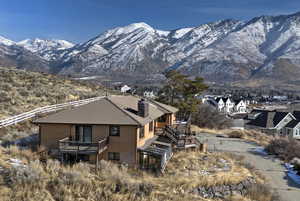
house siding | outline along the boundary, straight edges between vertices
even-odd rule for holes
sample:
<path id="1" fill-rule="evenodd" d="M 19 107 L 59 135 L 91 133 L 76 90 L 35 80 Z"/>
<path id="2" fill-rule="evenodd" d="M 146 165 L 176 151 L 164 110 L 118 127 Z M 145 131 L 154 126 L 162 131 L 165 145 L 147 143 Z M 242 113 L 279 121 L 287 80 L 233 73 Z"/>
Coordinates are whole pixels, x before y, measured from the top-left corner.
<path id="1" fill-rule="evenodd" d="M 51 149 L 58 149 L 58 141 L 66 137 L 69 137 L 71 134 L 72 125 L 62 124 L 41 124 L 40 127 L 40 145 L 50 150 Z"/>

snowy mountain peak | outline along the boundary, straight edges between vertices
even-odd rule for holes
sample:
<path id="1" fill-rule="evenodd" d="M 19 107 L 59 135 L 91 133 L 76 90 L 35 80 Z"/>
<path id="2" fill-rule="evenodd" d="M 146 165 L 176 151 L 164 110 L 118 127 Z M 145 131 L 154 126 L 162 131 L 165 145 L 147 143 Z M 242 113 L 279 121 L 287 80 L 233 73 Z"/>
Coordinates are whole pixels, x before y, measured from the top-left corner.
<path id="1" fill-rule="evenodd" d="M 33 53 L 36 53 L 43 58 L 48 61 L 57 59 L 57 53 L 58 51 L 62 51 L 73 47 L 75 45 L 65 40 L 55 40 L 35 38 L 36 39 L 26 39 L 17 43 L 17 45 L 21 46 Z"/>
<path id="2" fill-rule="evenodd" d="M 1 36 L 0 37 L 0 44 L 3 44 L 8 46 L 15 45 L 15 42 Z"/>
<path id="3" fill-rule="evenodd" d="M 17 43 L 17 45 L 23 46 L 25 48 L 32 52 L 37 52 L 53 50 L 61 50 L 70 48 L 74 46 L 74 44 L 64 40 L 56 40 L 42 39 L 37 38 L 33 39 L 26 39 Z"/>

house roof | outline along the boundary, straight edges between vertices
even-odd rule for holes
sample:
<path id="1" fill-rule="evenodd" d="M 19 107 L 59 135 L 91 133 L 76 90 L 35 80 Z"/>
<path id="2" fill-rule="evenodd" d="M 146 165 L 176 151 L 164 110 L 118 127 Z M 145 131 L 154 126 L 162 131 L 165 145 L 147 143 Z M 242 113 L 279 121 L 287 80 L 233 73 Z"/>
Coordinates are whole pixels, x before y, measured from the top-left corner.
<path id="1" fill-rule="evenodd" d="M 229 100 L 231 101 L 229 97 L 219 97 L 215 99 L 215 100 L 218 104 L 220 100 L 223 100 L 224 103 L 226 103 L 228 99 Z"/>
<path id="2" fill-rule="evenodd" d="M 33 123 L 50 123 L 73 124 L 95 124 L 118 125 L 144 125 L 152 121 L 165 114 L 171 112 L 168 110 L 177 111 L 177 109 L 170 106 L 166 107 L 165 103 L 164 105 L 157 102 L 149 102 L 149 115 L 146 117 L 142 117 L 137 114 L 138 110 L 138 102 L 140 98 L 132 96 L 109 96 L 94 102 L 81 106 L 69 110 L 65 110 L 43 118 L 38 119 Z"/>
<path id="3" fill-rule="evenodd" d="M 291 128 L 295 128 L 300 122 L 299 120 L 293 120 L 289 122 L 285 127 Z"/>
<path id="4" fill-rule="evenodd" d="M 244 100 L 240 99 L 236 101 L 235 102 L 236 106 L 237 105 Z"/>
<path id="5" fill-rule="evenodd" d="M 294 111 L 293 114 L 296 119 L 300 120 L 300 111 Z"/>
<path id="6" fill-rule="evenodd" d="M 270 111 L 260 111 L 260 113 L 256 119 L 254 119 L 247 123 L 249 125 L 261 127 L 268 128 L 273 128 L 277 126 L 279 122 L 289 114 L 288 112 L 284 112 Z"/>

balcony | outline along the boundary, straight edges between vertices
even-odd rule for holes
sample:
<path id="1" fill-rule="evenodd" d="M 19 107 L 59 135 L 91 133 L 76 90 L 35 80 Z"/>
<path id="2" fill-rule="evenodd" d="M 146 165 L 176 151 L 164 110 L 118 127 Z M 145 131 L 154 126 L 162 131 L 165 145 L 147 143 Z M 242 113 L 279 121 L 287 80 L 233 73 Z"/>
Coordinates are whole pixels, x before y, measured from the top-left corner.
<path id="1" fill-rule="evenodd" d="M 108 146 L 108 138 L 104 138 L 100 140 L 97 142 L 84 142 L 72 141 L 68 138 L 70 137 L 67 137 L 59 141 L 59 149 L 61 153 L 68 153 L 87 154 L 99 154 L 106 150 Z"/>

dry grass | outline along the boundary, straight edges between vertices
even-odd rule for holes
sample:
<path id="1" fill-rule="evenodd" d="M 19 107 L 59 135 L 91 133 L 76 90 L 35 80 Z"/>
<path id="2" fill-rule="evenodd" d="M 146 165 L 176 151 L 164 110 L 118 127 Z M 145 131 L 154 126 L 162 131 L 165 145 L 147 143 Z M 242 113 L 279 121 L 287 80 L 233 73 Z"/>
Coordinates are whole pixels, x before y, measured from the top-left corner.
<path id="1" fill-rule="evenodd" d="M 193 188 L 201 186 L 210 186 L 224 184 L 235 184 L 249 177 L 255 176 L 249 170 L 242 165 L 242 159 L 230 154 L 213 153 L 207 154 L 196 152 L 176 152 L 168 165 L 165 175 L 155 175 L 141 171 L 127 168 L 123 166 L 119 166 L 105 161 L 101 161 L 99 171 L 95 170 L 93 165 L 82 163 L 77 164 L 73 166 L 62 166 L 58 161 L 48 160 L 46 164 L 40 163 L 36 154 L 25 151 L 20 151 L 15 146 L 9 149 L 0 148 L 0 167 L 4 168 L 6 173 L 0 175 L 0 191 L 1 201 L 14 201 L 25 200 L 34 201 L 38 200 L 51 201 L 82 201 L 111 200 L 115 201 L 126 200 L 158 201 L 165 200 L 181 201 L 184 200 L 205 200 L 191 193 Z M 13 167 L 9 162 L 9 158 L 18 158 L 26 166 L 22 167 Z M 225 162 L 231 168 L 223 170 Z"/>
<path id="2" fill-rule="evenodd" d="M 239 138 L 244 139 L 248 141 L 254 142 L 258 144 L 263 146 L 267 146 L 274 138 L 261 132 L 253 130 L 243 130 L 227 129 L 221 130 L 204 128 L 200 128 L 196 126 L 193 125 L 191 129 L 193 132 L 200 133 L 205 133 L 217 135 L 224 135 L 230 138 Z"/>
<path id="3" fill-rule="evenodd" d="M 8 116 L 14 115 L 29 111 L 38 107 L 75 100 L 98 96 L 104 94 L 103 87 L 86 83 L 57 77 L 53 75 L 13 69 L 4 68 L 0 67 L 0 120 Z"/>

